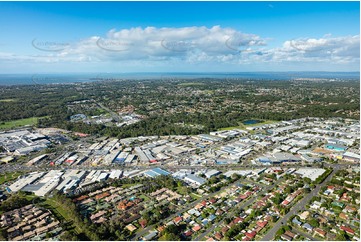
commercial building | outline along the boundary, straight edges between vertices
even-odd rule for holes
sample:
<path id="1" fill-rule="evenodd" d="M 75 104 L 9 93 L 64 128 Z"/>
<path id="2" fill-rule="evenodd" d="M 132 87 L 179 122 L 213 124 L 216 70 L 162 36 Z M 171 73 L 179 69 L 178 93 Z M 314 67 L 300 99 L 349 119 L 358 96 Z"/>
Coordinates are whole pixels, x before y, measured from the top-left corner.
<path id="1" fill-rule="evenodd" d="M 187 182 L 194 184 L 198 186 L 200 186 L 206 183 L 206 180 L 203 178 L 196 176 L 192 174 L 188 174 L 188 175 L 184 177 L 184 180 Z"/>
<path id="2" fill-rule="evenodd" d="M 321 175 L 325 172 L 325 169 L 319 168 L 300 168 L 296 170 L 294 174 L 299 175 L 304 178 L 305 176 L 313 181 L 314 181 Z"/>
<path id="3" fill-rule="evenodd" d="M 325 148 L 328 149 L 336 151 L 346 151 L 347 149 L 347 147 L 342 145 L 332 144 L 329 143 L 325 145 Z"/>
<path id="4" fill-rule="evenodd" d="M 206 172 L 205 175 L 207 178 L 212 178 L 210 177 L 216 176 L 220 174 L 221 174 L 221 172 L 216 170 L 210 170 Z"/>
<path id="5" fill-rule="evenodd" d="M 158 168 L 153 168 L 155 169 L 152 169 L 148 171 L 144 172 L 145 175 L 151 177 L 155 177 L 161 175 L 169 175 L 170 173 L 162 169 Z"/>
<path id="6" fill-rule="evenodd" d="M 10 192 L 16 192 L 20 190 L 26 186 L 33 183 L 44 175 L 44 172 L 39 172 L 41 173 L 35 172 L 29 174 L 25 177 L 21 177 L 14 183 L 8 187 L 7 186 L 7 191 Z"/>
<path id="7" fill-rule="evenodd" d="M 117 179 L 121 177 L 123 172 L 124 171 L 118 170 L 113 170 L 109 176 L 110 179 Z"/>
<path id="8" fill-rule="evenodd" d="M 262 163 L 275 164 L 277 164 L 285 162 L 300 162 L 301 160 L 302 159 L 289 153 L 277 152 L 278 153 L 271 154 L 264 156 L 258 157 L 256 160 Z"/>
<path id="9" fill-rule="evenodd" d="M 343 155 L 343 159 L 346 160 L 356 162 L 360 162 L 360 154 L 358 154 L 351 152 L 345 152 Z"/>
<path id="10" fill-rule="evenodd" d="M 50 180 L 38 190 L 33 192 L 35 193 L 34 194 L 41 197 L 46 195 L 56 188 L 57 184 L 58 185 L 60 179 L 59 177 L 55 177 Z"/>
<path id="11" fill-rule="evenodd" d="M 223 139 L 221 138 L 216 136 L 205 134 L 202 134 L 198 135 L 200 138 L 200 140 L 215 142 L 221 141 Z"/>

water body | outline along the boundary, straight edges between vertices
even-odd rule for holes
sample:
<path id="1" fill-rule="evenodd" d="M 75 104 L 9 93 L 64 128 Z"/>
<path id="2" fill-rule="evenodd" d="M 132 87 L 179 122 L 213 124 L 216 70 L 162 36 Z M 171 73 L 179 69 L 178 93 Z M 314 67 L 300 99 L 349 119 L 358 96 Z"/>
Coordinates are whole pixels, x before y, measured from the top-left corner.
<path id="1" fill-rule="evenodd" d="M 244 125 L 251 125 L 263 122 L 259 120 L 247 120 L 242 122 Z"/>
<path id="2" fill-rule="evenodd" d="M 129 80 L 158 79 L 162 80 L 182 78 L 183 79 L 206 78 L 252 79 L 267 80 L 290 80 L 300 78 L 305 78 L 352 79 L 359 80 L 360 72 L 237 72 L 223 73 L 189 72 L 157 73 L 153 73 L 90 73 L 68 74 L 67 73 L 61 74 L 0 74 L 0 85 L 28 85 L 51 84 L 60 84 L 75 83 L 99 81 Z"/>

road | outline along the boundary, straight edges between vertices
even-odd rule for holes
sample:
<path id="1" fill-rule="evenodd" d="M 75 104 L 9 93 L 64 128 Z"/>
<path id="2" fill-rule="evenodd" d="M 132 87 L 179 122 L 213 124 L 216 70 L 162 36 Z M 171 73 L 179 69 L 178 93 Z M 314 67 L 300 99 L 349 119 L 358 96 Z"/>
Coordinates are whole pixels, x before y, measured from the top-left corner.
<path id="1" fill-rule="evenodd" d="M 268 168 L 273 166 L 265 165 L 249 166 L 241 165 L 237 165 L 221 166 L 217 165 L 207 166 L 196 166 L 182 165 L 172 166 L 157 164 L 151 166 L 147 165 L 142 166 L 138 165 L 134 166 L 124 166 L 114 165 L 91 167 L 93 166 L 50 166 L 46 167 L 42 166 L 31 166 L 21 165 L 14 163 L 13 164 L 1 165 L 0 174 L 3 173 L 17 171 L 25 171 L 30 172 L 35 171 L 54 170 L 65 169 L 88 170 L 107 170 L 111 169 L 130 170 L 136 170 L 134 169 L 143 170 L 153 169 L 151 168 L 158 167 L 164 169 L 170 169 L 174 170 L 187 169 L 195 170 L 204 169 L 216 169 L 221 171 L 225 171 L 240 169 L 249 169 Z M 357 164 L 325 164 L 325 167 L 331 167 L 335 169 L 339 169 L 346 168 L 349 166 L 360 166 Z M 308 168 L 301 165 L 291 165 L 289 166 L 279 166 L 285 168 Z M 314 164 L 308 167 L 319 167 L 319 164 Z"/>
<path id="2" fill-rule="evenodd" d="M 101 103 L 96 101 L 93 99 L 91 100 L 95 102 L 93 103 L 95 103 L 105 110 L 109 112 L 112 116 L 112 117 L 115 121 L 119 122 L 121 121 L 121 117 L 116 113 L 105 106 Z"/>
<path id="3" fill-rule="evenodd" d="M 195 207 L 195 205 L 206 199 L 210 198 L 214 196 L 221 191 L 217 191 L 217 192 L 212 193 L 202 197 L 193 202 L 189 204 L 184 208 L 176 213 L 158 222 L 158 224 L 162 223 L 166 221 L 170 221 L 171 220 L 180 214 L 182 214 L 190 209 Z M 146 234 L 150 231 L 155 229 L 155 225 L 152 225 L 138 232 L 132 239 L 133 241 L 135 240 L 139 240 L 139 238 Z M 221 189 L 223 190 L 227 189 L 240 182 L 249 182 L 254 183 L 250 181 L 245 179 L 240 179 L 236 181 Z"/>
<path id="4" fill-rule="evenodd" d="M 279 220 L 276 223 L 265 235 L 261 240 L 262 241 L 270 241 L 274 239 L 276 233 L 282 226 L 287 224 L 288 220 L 293 216 L 297 214 L 298 214 L 299 210 L 305 209 L 304 208 L 306 204 L 308 204 L 312 197 L 317 196 L 322 186 L 323 186 L 328 182 L 329 182 L 338 169 L 335 168 L 329 175 L 322 183 L 317 185 L 315 189 L 314 189 L 299 201 L 293 206 L 292 206 L 290 211 L 284 216 Z"/>
<path id="5" fill-rule="evenodd" d="M 215 230 L 215 228 L 219 227 L 227 217 L 229 218 L 234 216 L 235 212 L 245 208 L 252 204 L 256 199 L 261 197 L 267 193 L 268 191 L 272 189 L 277 185 L 284 179 L 282 178 L 278 180 L 274 183 L 275 184 L 268 186 L 266 186 L 258 185 L 263 187 L 263 190 L 255 196 L 245 202 L 238 205 L 231 209 L 231 211 L 228 211 L 226 216 L 217 223 L 213 225 L 209 228 L 203 233 L 198 236 L 193 240 L 198 241 L 199 241 L 206 236 L 206 235 Z"/>

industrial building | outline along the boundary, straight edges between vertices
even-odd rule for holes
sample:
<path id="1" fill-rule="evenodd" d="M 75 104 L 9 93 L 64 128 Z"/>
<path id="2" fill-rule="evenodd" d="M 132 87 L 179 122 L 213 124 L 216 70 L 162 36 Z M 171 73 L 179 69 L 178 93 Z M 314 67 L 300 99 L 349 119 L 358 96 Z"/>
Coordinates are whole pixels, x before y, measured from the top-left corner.
<path id="1" fill-rule="evenodd" d="M 7 191 L 10 192 L 16 192 L 20 190 L 26 186 L 31 184 L 33 183 L 44 175 L 46 173 L 42 172 L 38 173 L 39 172 L 33 172 L 24 177 L 20 177 L 18 180 L 8 187 L 7 186 Z"/>
<path id="2" fill-rule="evenodd" d="M 149 159 L 145 154 L 140 147 L 135 147 L 135 149 L 134 149 L 137 155 L 139 160 L 144 163 L 148 163 L 149 161 Z"/>
<path id="3" fill-rule="evenodd" d="M 294 173 L 294 174 L 299 175 L 304 178 L 305 176 L 313 181 L 314 181 L 321 175 L 325 172 L 325 169 L 319 168 L 298 168 Z"/>
<path id="4" fill-rule="evenodd" d="M 158 168 L 153 168 L 155 169 L 152 169 L 148 171 L 144 172 L 145 175 L 151 177 L 155 177 L 161 175 L 169 175 L 170 173 L 162 169 Z"/>
<path id="5" fill-rule="evenodd" d="M 278 153 L 271 154 L 264 156 L 258 157 L 256 160 L 262 163 L 273 164 L 279 164 L 285 162 L 300 162 L 302 159 L 298 157 L 293 155 L 293 154 L 281 152 L 276 152 Z"/>
<path id="6" fill-rule="evenodd" d="M 34 131 L 30 131 L 25 129 L 25 130 L 8 131 L 4 132 L 0 132 L 0 145 L 8 152 L 12 153 L 16 155 L 27 155 L 32 152 L 41 150 L 46 149 L 51 142 L 43 135 Z"/>
<path id="7" fill-rule="evenodd" d="M 343 159 L 348 161 L 359 162 L 360 162 L 360 154 L 358 154 L 351 152 L 347 151 L 349 152 L 345 152 L 343 155 Z"/>
<path id="8" fill-rule="evenodd" d="M 109 176 L 110 179 L 117 179 L 121 177 L 123 173 L 123 171 L 119 170 L 112 170 L 112 171 Z"/>
<path id="9" fill-rule="evenodd" d="M 203 178 L 196 176 L 192 174 L 188 174 L 188 175 L 184 177 L 184 180 L 189 183 L 194 184 L 198 186 L 200 186 L 206 183 L 206 180 Z"/>
<path id="10" fill-rule="evenodd" d="M 346 146 L 334 144 L 329 143 L 325 145 L 325 148 L 330 150 L 339 151 L 346 151 L 347 149 L 347 147 Z"/>
<path id="11" fill-rule="evenodd" d="M 208 178 L 212 178 L 210 177 L 216 176 L 220 174 L 221 174 L 221 172 L 213 169 L 214 170 L 210 170 L 205 173 L 205 176 Z"/>

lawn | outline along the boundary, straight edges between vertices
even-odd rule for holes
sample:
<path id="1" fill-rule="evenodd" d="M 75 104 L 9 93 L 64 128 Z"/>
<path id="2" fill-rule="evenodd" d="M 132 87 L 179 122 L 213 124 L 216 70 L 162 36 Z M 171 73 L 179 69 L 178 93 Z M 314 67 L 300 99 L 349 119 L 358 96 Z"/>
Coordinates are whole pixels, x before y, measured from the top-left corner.
<path id="1" fill-rule="evenodd" d="M 0 123 L 0 130 L 3 129 L 10 129 L 23 126 L 29 125 L 31 126 L 37 124 L 37 123 L 40 118 L 41 117 L 31 117 L 33 118 L 29 118 L 16 120 L 11 121 L 3 122 Z"/>
<path id="2" fill-rule="evenodd" d="M 188 194 L 193 198 L 197 200 L 198 199 L 202 197 L 203 196 L 193 193 Z"/>
<path id="3" fill-rule="evenodd" d="M 143 194 L 138 197 L 141 198 L 145 201 L 148 201 L 150 199 L 148 197 Z"/>
<path id="4" fill-rule="evenodd" d="M 15 172 L 2 174 L 0 176 L 0 185 L 6 182 L 14 180 L 18 177 L 23 174 L 22 172 L 18 171 Z"/>
<path id="5" fill-rule="evenodd" d="M 188 194 L 187 189 L 187 187 L 183 186 L 179 187 L 177 187 L 176 190 L 176 192 L 180 194 L 181 195 L 187 195 Z"/>

